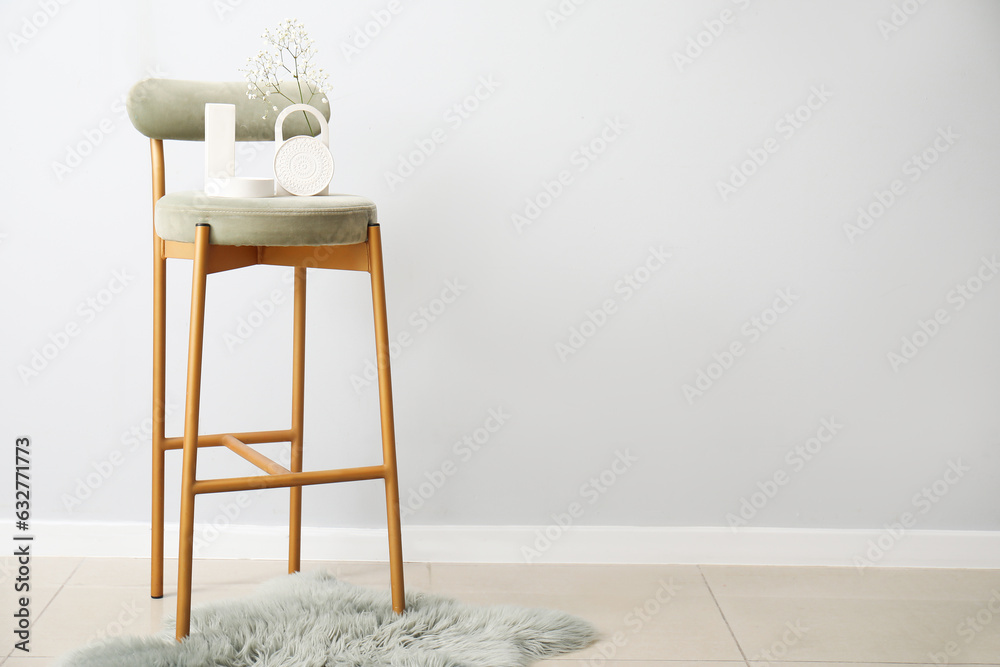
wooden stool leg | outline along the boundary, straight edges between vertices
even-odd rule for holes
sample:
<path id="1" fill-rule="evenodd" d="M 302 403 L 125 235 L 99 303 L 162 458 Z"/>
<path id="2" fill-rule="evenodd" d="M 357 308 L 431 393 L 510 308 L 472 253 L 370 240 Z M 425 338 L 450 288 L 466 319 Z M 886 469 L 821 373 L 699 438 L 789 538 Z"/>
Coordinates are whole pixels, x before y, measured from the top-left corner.
<path id="1" fill-rule="evenodd" d="M 202 223 L 196 225 L 187 372 L 180 521 L 176 627 L 176 637 L 179 641 L 190 633 L 190 622 L 195 496 L 193 491 L 196 475 L 204 322 L 210 226 Z"/>
<path id="2" fill-rule="evenodd" d="M 392 401 L 389 338 L 388 333 L 380 229 L 379 225 L 371 225 L 368 229 L 369 257 L 373 302 L 383 455 L 383 461 L 386 471 L 384 480 L 386 497 L 392 605 L 395 612 L 402 613 L 405 609 L 401 529 Z"/>
<path id="3" fill-rule="evenodd" d="M 164 413 L 165 407 L 165 338 L 166 316 L 166 260 L 159 253 L 159 239 L 154 237 L 156 248 L 154 252 L 153 365 L 153 393 L 151 442 L 152 463 L 151 544 L 151 580 L 150 593 L 152 598 L 162 598 L 163 592 L 164 541 L 164 477 L 165 453 L 163 446 L 165 435 Z"/>
<path id="4" fill-rule="evenodd" d="M 166 270 L 166 259 L 163 255 L 162 241 L 156 233 L 154 225 L 153 235 L 154 255 L 153 334 L 153 394 L 151 443 L 152 455 L 151 554 L 151 598 L 161 598 L 163 594 L 164 539 L 164 472 L 165 404 Z M 153 202 L 155 219 L 155 203 L 165 194 L 165 171 L 162 139 L 150 139 Z"/>
<path id="5" fill-rule="evenodd" d="M 307 268 L 299 267 L 295 269 L 294 288 L 292 398 L 292 431 L 290 472 L 301 472 L 303 463 L 304 395 L 305 355 L 305 328 L 306 284 Z M 290 488 L 289 545 L 288 572 L 293 573 L 299 571 L 301 564 L 301 510 L 302 486 Z"/>

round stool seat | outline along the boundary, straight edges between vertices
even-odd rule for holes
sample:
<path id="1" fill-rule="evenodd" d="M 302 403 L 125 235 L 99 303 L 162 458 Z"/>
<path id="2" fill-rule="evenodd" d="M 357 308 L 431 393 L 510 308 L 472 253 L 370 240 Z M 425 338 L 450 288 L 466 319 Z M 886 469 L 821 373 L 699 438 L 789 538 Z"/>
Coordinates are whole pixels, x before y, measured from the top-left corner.
<path id="1" fill-rule="evenodd" d="M 210 243 L 216 245 L 291 246 L 346 245 L 366 242 L 368 225 L 377 223 L 376 204 L 364 197 L 342 194 L 304 197 L 292 196 L 260 198 L 234 198 L 209 196 L 199 190 L 168 193 L 157 201 L 155 207 L 155 228 L 157 235 L 166 240 L 194 243 L 196 223 L 206 223 L 211 226 Z"/>

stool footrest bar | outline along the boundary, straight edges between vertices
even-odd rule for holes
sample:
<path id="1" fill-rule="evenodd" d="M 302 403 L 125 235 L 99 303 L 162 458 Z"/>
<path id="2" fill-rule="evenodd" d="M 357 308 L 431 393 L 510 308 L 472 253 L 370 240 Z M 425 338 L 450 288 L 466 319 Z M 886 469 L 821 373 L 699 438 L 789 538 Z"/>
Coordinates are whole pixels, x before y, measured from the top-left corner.
<path id="1" fill-rule="evenodd" d="M 296 472 L 245 477 L 196 480 L 193 485 L 193 494 L 225 492 L 272 488 L 295 487 L 318 484 L 377 479 L 384 479 L 387 471 L 385 465 L 316 471 Z"/>
<path id="2" fill-rule="evenodd" d="M 294 433 L 291 429 L 281 430 L 250 432 L 226 434 L 199 434 L 197 447 L 224 446 L 223 438 L 232 437 L 245 444 L 257 444 L 281 442 L 291 442 Z M 163 450 L 183 449 L 183 437 L 168 437 L 163 439 Z"/>
<path id="3" fill-rule="evenodd" d="M 229 449 L 262 470 L 272 475 L 289 473 L 290 471 L 268 457 L 256 451 L 243 442 L 231 435 L 224 435 L 222 438 L 222 444 Z"/>

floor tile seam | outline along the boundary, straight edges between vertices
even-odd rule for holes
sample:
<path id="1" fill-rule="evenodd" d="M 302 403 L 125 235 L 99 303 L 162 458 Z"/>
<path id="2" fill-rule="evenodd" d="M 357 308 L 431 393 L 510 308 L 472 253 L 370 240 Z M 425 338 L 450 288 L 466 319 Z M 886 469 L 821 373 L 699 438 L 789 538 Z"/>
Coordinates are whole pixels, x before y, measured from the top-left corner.
<path id="1" fill-rule="evenodd" d="M 726 626 L 741 655 L 743 661 L 746 667 L 750 667 L 750 662 L 743 647 L 736 636 L 734 631 L 729 622 L 716 597 L 715 592 L 712 588 L 707 579 L 701 565 L 698 565 L 697 568 L 703 582 L 719 614 Z"/>
<path id="2" fill-rule="evenodd" d="M 80 568 L 86 560 L 86 558 L 80 558 L 79 562 L 74 567 L 71 572 L 67 575 L 59 585 L 54 593 L 43 608 L 42 611 L 37 614 L 31 624 L 32 628 L 37 623 L 63 590 L 67 587 L 68 583 Z"/>

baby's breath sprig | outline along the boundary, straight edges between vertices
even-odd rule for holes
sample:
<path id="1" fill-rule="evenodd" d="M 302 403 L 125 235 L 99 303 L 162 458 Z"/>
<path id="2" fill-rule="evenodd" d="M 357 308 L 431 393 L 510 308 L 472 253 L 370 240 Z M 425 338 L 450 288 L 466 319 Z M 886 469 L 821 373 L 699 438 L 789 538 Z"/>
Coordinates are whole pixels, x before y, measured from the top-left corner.
<path id="1" fill-rule="evenodd" d="M 308 35 L 303 24 L 295 19 L 285 19 L 274 31 L 267 29 L 261 37 L 269 45 L 247 60 L 247 67 L 243 69 L 247 82 L 247 95 L 249 99 L 260 99 L 264 105 L 263 119 L 267 118 L 269 113 L 279 109 L 272 101 L 272 96 L 279 96 L 293 103 L 311 104 L 313 99 L 318 95 L 327 103 L 325 93 L 328 87 L 328 76 L 323 69 L 314 65 L 312 59 L 316 55 L 313 45 L 314 41 Z M 281 90 L 280 85 L 285 75 L 290 75 L 295 80 L 299 99 L 294 99 Z M 311 134 L 313 131 L 308 112 L 302 111 Z"/>

